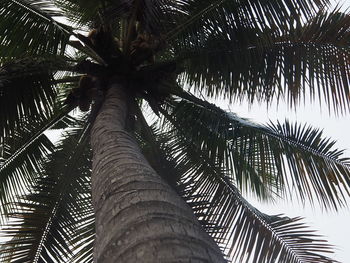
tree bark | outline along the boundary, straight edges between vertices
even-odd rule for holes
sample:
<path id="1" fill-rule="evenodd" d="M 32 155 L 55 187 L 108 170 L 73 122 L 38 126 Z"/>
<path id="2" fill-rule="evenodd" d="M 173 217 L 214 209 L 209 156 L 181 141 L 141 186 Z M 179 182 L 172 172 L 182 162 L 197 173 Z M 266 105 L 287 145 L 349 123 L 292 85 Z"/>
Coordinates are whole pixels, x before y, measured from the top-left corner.
<path id="1" fill-rule="evenodd" d="M 193 214 L 191 209 L 161 177 L 153 170 L 144 157 L 134 139 L 125 129 L 125 123 L 127 116 L 127 96 L 121 84 L 113 84 L 106 95 L 106 99 L 96 119 L 91 132 L 91 141 L 93 152 L 92 185 L 92 192 L 96 223 L 96 235 L 94 249 L 94 262 L 103 263 L 111 262 L 130 263 L 143 262 L 147 263 L 186 262 L 226 262 L 218 246 L 203 229 Z"/>

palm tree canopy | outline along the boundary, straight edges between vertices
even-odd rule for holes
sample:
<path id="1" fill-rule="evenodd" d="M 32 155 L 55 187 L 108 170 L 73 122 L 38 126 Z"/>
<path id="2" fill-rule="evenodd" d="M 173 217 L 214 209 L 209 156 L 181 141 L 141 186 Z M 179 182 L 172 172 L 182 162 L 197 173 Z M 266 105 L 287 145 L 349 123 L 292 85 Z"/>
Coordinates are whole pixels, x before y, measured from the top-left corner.
<path id="1" fill-rule="evenodd" d="M 318 203 L 324 209 L 337 209 L 345 205 L 350 192 L 350 159 L 343 157 L 343 151 L 334 147 L 335 142 L 324 136 L 321 130 L 302 124 L 286 122 L 258 124 L 221 109 L 206 100 L 227 98 L 231 102 L 246 100 L 250 103 L 261 102 L 267 103 L 284 101 L 294 108 L 301 102 L 317 100 L 333 113 L 348 114 L 350 102 L 350 15 L 329 7 L 328 0 L 219 0 L 215 1 L 199 0 L 1 0 L 0 7 L 0 217 L 1 233 L 9 239 L 1 245 L 0 259 L 6 262 L 91 262 L 94 237 L 94 218 L 91 200 L 91 151 L 88 141 L 89 130 L 111 81 L 123 82 L 130 96 L 129 127 L 150 164 L 188 203 L 204 228 L 222 248 L 228 259 L 239 262 L 336 262 L 324 254 L 332 251 L 332 247 L 311 231 L 297 218 L 289 218 L 282 215 L 266 215 L 255 208 L 242 196 L 242 192 L 253 193 L 260 201 L 295 196 L 302 202 Z M 64 130 L 59 143 L 53 144 L 47 136 L 46 130 Z"/>

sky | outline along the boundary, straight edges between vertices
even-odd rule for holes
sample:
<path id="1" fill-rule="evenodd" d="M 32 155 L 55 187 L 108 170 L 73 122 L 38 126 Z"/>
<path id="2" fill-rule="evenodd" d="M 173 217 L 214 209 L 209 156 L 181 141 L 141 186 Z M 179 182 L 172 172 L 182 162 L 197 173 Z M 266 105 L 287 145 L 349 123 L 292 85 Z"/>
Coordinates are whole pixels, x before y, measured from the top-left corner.
<path id="1" fill-rule="evenodd" d="M 307 123 L 316 128 L 322 128 L 324 132 L 324 136 L 329 137 L 337 141 L 335 147 L 338 149 L 346 149 L 345 156 L 350 158 L 350 112 L 343 115 L 336 116 L 317 104 L 311 104 L 303 105 L 294 110 L 281 103 L 277 108 L 276 104 L 267 110 L 266 104 L 260 105 L 254 105 L 250 107 L 246 103 L 233 105 L 229 105 L 223 101 L 217 104 L 222 108 L 236 113 L 241 117 L 246 117 L 255 122 L 262 123 L 266 123 L 270 120 L 276 123 L 276 119 L 282 122 L 286 119 L 293 122 L 303 123 Z M 292 204 L 291 201 L 277 200 L 276 204 L 262 204 L 255 200 L 247 197 L 253 205 L 266 214 L 284 214 L 290 217 L 300 216 L 304 218 L 303 222 L 310 226 L 310 229 L 317 230 L 317 234 L 323 235 L 328 242 L 335 246 L 335 254 L 328 256 L 343 263 L 350 262 L 350 244 L 349 240 L 350 234 L 350 228 L 348 225 L 350 221 L 350 208 L 342 208 L 337 211 L 323 211 L 320 207 L 316 205 L 312 208 L 309 204 L 304 207 L 296 201 Z"/>

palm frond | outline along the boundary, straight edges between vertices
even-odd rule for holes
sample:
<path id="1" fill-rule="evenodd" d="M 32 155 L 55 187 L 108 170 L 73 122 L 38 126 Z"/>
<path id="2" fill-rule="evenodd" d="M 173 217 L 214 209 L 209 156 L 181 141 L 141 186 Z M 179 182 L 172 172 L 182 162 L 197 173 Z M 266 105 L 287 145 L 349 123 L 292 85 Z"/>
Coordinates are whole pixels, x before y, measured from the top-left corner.
<path id="1" fill-rule="evenodd" d="M 61 57 L 50 57 L 44 58 L 34 57 L 28 57 L 20 59 L 12 60 L 8 61 L 1 65 L 0 70 L 0 109 L 1 113 L 0 118 L 0 137 L 11 135 L 11 129 L 19 126 L 22 119 L 34 119 L 49 116 L 52 112 L 56 94 L 53 83 L 53 75 L 55 71 L 66 68 L 66 66 Z"/>
<path id="2" fill-rule="evenodd" d="M 74 234 L 72 237 L 73 248 L 75 252 L 68 261 L 74 263 L 93 263 L 93 246 L 95 239 L 95 219 L 94 214 L 92 210 L 92 204 L 86 210 L 86 215 L 80 220 L 78 222 L 75 229 Z M 91 202 L 91 197 L 86 197 L 89 199 L 85 202 L 87 204 Z"/>
<path id="3" fill-rule="evenodd" d="M 79 141 L 81 128 L 71 130 L 66 134 L 61 144 L 55 152 L 51 154 L 43 169 L 39 172 L 40 176 L 32 191 L 22 197 L 22 201 L 15 203 L 16 210 L 12 214 L 13 217 L 3 229 L 4 236 L 12 239 L 2 244 L 1 249 L 2 260 L 14 262 L 66 262 L 66 260 L 74 256 L 75 250 L 79 251 L 87 245 L 80 240 L 76 240 L 76 236 L 81 236 L 78 230 L 82 229 L 91 223 L 92 211 L 90 177 L 90 167 L 91 153 L 85 140 Z"/>
<path id="4" fill-rule="evenodd" d="M 322 131 L 303 125 L 292 125 L 287 121 L 283 124 L 257 125 L 234 114 L 225 112 L 211 104 L 189 96 L 187 97 L 196 103 L 184 102 L 171 102 L 172 106 L 168 108 L 166 115 L 174 127 L 172 131 L 180 131 L 203 151 L 207 153 L 211 160 L 221 169 L 226 169 L 232 174 L 236 184 L 243 190 L 243 186 L 248 186 L 259 194 L 260 184 L 265 185 L 269 191 L 284 195 L 288 193 L 296 192 L 303 203 L 308 199 L 312 204 L 316 200 L 326 208 L 337 208 L 344 205 L 349 194 L 346 190 L 350 183 L 349 159 L 341 156 L 344 151 L 333 148 L 335 142 L 323 137 Z"/>
<path id="5" fill-rule="evenodd" d="M 206 222 L 204 226 L 217 242 L 223 245 L 222 249 L 232 262 L 259 262 L 263 263 L 276 262 L 284 263 L 311 262 L 324 263 L 338 262 L 326 256 L 327 253 L 333 253 L 332 246 L 329 245 L 305 225 L 300 218 L 289 218 L 281 215 L 271 216 L 264 214 L 252 206 L 242 197 L 237 189 L 228 178 L 218 173 L 215 175 L 220 177 L 214 182 L 209 175 L 202 174 L 193 176 L 185 181 L 192 180 L 191 192 L 194 197 L 191 198 L 191 194 L 185 198 L 192 200 L 189 203 L 193 202 L 202 222 Z M 200 206 L 196 204 L 207 204 Z"/>
<path id="6" fill-rule="evenodd" d="M 70 36 L 71 30 L 69 27 L 56 21 L 55 18 L 60 17 L 61 14 L 55 5 L 51 1 L 35 0 L 3 0 L 0 4 L 0 42 L 1 48 L 0 53 L 0 57 L 22 56 L 26 54 L 56 54 L 63 53 Z"/>
<path id="7" fill-rule="evenodd" d="M 54 0 L 54 2 L 62 11 L 65 16 L 69 21 L 77 26 L 82 27 L 88 27 L 92 28 L 96 26 L 96 24 L 102 24 L 103 21 L 100 20 L 106 16 L 104 8 L 108 6 L 108 10 L 112 7 L 109 5 L 115 5 L 122 4 L 119 2 L 126 2 L 124 1 L 114 1 L 113 3 L 109 2 L 107 5 L 107 1 L 101 0 L 58 0 Z"/>
<path id="8" fill-rule="evenodd" d="M 120 26 L 119 22 L 124 21 L 131 22 L 131 19 L 136 19 L 144 31 L 155 33 L 159 33 L 161 27 L 162 29 L 161 17 L 164 17 L 165 10 L 168 10 L 175 5 L 177 1 L 172 1 L 156 0 L 150 1 L 140 0 L 136 1 L 126 0 L 109 1 L 101 0 L 97 1 L 91 0 L 81 0 L 77 1 L 67 0 L 55 0 L 55 3 L 63 10 L 65 15 L 74 23 L 78 25 L 82 25 L 96 28 L 98 25 L 109 24 L 113 26 L 113 31 L 118 31 Z"/>
<path id="9" fill-rule="evenodd" d="M 231 135 L 233 134 L 229 123 L 224 123 L 220 117 L 210 118 L 205 111 L 195 111 L 193 106 L 191 110 L 195 119 L 188 116 L 184 119 L 185 114 L 189 115 L 189 109 L 181 103 L 174 108 L 170 112 L 161 111 L 165 117 L 162 129 L 169 141 L 168 146 L 174 156 L 181 154 L 179 152 L 190 151 L 190 147 L 196 149 L 189 153 L 192 161 L 182 165 L 190 171 L 197 165 L 195 159 L 199 165 L 196 169 L 202 173 L 206 173 L 208 168 L 212 174 L 212 168 L 209 163 L 216 167 L 217 172 L 227 174 L 239 187 L 243 191 L 249 191 L 258 198 L 264 200 L 272 200 L 280 190 L 280 186 L 276 178 L 275 172 L 272 168 L 270 163 L 269 157 L 263 158 L 264 164 L 259 158 L 259 154 L 255 154 L 250 156 L 240 148 L 234 148 Z M 254 150 L 255 145 L 251 145 L 250 150 Z M 202 160 L 208 164 L 202 164 Z M 177 163 L 182 161 L 177 159 Z M 246 148 L 249 148 L 247 143 Z"/>
<path id="10" fill-rule="evenodd" d="M 137 12 L 137 19 L 139 20 L 143 30 L 150 33 L 158 35 L 166 33 L 170 26 L 173 27 L 175 20 L 172 18 L 174 14 L 182 11 L 181 7 L 185 1 L 174 0 L 176 1 L 164 0 L 154 0 L 150 1 L 140 0 Z"/>
<path id="11" fill-rule="evenodd" d="M 167 142 L 169 138 L 160 133 L 156 127 L 155 128 L 156 124 L 152 125 L 148 124 L 144 115 L 140 108 L 136 104 L 135 106 L 137 119 L 136 120 L 136 132 L 135 136 L 141 149 L 142 153 L 146 158 L 149 163 L 152 167 L 172 188 L 178 192 L 182 190 L 178 186 L 179 181 L 181 172 L 177 170 L 176 164 L 171 154 L 172 150 L 168 148 L 169 146 Z"/>
<path id="12" fill-rule="evenodd" d="M 282 0 L 272 1 L 258 0 L 253 2 L 246 0 L 231 1 L 227 0 L 207 1 L 201 0 L 199 1 L 183 1 L 181 8 L 181 12 L 177 12 L 178 20 L 175 28 L 167 32 L 167 39 L 175 39 L 175 37 L 182 39 L 193 40 L 198 39 L 198 35 L 202 36 L 219 32 L 225 32 L 231 26 L 245 25 L 251 28 L 275 28 L 280 31 L 284 31 L 290 27 L 290 21 L 292 20 L 299 23 L 308 19 L 314 15 L 317 11 L 324 8 L 329 5 L 330 1 L 326 0 L 316 1 L 305 0 L 301 1 L 291 0 Z"/>
<path id="13" fill-rule="evenodd" d="M 13 203 L 33 185 L 37 179 L 34 175 L 40 171 L 42 164 L 49 154 L 53 151 L 54 147 L 52 143 L 44 133 L 48 128 L 61 129 L 65 128 L 73 122 L 72 118 L 66 115 L 68 113 L 60 111 L 46 119 L 42 118 L 35 121 L 32 120 L 25 122 L 9 136 L 1 140 L 1 149 L 0 156 L 2 160 L 0 167 L 0 210 L 1 218 L 7 217 L 12 208 L 9 204 Z"/>
<path id="14" fill-rule="evenodd" d="M 281 33 L 272 28 L 264 29 L 232 24 L 228 25 L 222 30 L 217 29 L 193 40 L 190 39 L 178 42 L 176 49 L 179 56 L 179 60 L 183 60 L 186 70 L 182 79 L 191 86 L 196 86 L 210 97 L 219 96 L 227 97 L 232 100 L 247 98 L 251 104 L 254 100 L 270 102 L 274 99 L 288 99 L 289 105 L 294 105 L 308 97 L 314 100 L 316 96 L 320 101 L 324 101 L 329 108 L 333 107 L 335 112 L 349 111 L 349 67 L 348 63 L 350 55 L 348 44 L 350 40 L 349 30 L 350 16 L 335 10 L 328 14 L 321 12 L 304 24 L 298 24 Z"/>
<path id="15" fill-rule="evenodd" d="M 55 5 L 57 5 L 62 11 L 62 12 L 69 21 L 78 26 L 85 26 L 90 23 L 91 24 L 98 14 L 98 8 L 102 1 L 82 1 L 62 0 L 54 0 Z"/>
<path id="16" fill-rule="evenodd" d="M 49 139 L 44 135 L 42 135 L 35 140 L 32 144 L 28 145 L 24 150 L 17 153 L 16 158 L 12 159 L 11 154 L 17 143 L 25 141 L 28 139 L 28 134 L 24 135 L 15 133 L 12 138 L 1 144 L 3 152 L 1 155 L 2 161 L 0 168 L 0 201 L 1 205 L 0 208 L 1 218 L 0 223 L 2 224 L 9 214 L 13 207 L 8 204 L 16 201 L 21 194 L 25 193 L 28 186 L 34 183 L 37 178 L 33 174 L 33 172 L 37 171 L 45 158 L 53 149 L 53 146 Z"/>

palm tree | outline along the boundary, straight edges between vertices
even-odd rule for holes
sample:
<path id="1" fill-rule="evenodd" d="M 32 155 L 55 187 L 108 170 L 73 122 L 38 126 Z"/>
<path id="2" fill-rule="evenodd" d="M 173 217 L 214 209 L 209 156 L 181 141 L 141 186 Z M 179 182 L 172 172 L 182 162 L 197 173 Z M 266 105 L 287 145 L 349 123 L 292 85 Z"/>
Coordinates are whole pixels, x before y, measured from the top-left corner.
<path id="1" fill-rule="evenodd" d="M 263 202 L 278 198 L 296 198 L 302 203 L 316 203 L 326 209 L 337 209 L 345 205 L 350 189 L 350 163 L 334 145 L 334 141 L 324 137 L 321 130 L 295 123 L 257 124 L 222 109 L 207 101 L 226 98 L 232 103 L 244 100 L 270 105 L 272 101 L 285 101 L 291 108 L 306 100 L 317 100 L 328 107 L 330 113 L 345 114 L 349 109 L 350 15 L 329 8 L 329 0 L 220 0 L 216 1 L 192 0 L 1 0 L 0 7 L 0 220 L 2 241 L 0 262 L 225 262 L 337 262 L 327 257 L 333 248 L 306 227 L 300 218 L 264 214 L 250 204 L 241 193 L 250 193 Z M 57 143 L 49 139 L 47 131 L 63 131 Z"/>

